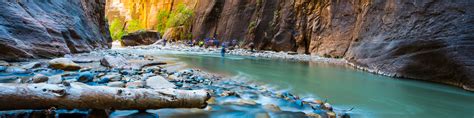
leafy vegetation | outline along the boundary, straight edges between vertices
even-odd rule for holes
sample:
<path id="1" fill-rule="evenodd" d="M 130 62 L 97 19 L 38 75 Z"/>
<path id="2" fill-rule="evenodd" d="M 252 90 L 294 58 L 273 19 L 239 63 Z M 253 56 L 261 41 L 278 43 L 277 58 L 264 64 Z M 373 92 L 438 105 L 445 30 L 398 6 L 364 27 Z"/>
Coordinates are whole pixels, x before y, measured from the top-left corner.
<path id="1" fill-rule="evenodd" d="M 144 30 L 146 28 L 139 22 L 141 21 L 133 19 L 127 22 L 127 27 L 126 32 L 131 33 L 131 32 L 135 32 L 140 30 Z"/>
<path id="2" fill-rule="evenodd" d="M 158 22 L 156 28 L 156 30 L 162 34 L 166 33 L 166 29 L 182 27 L 179 29 L 184 29 L 182 30 L 174 33 L 178 33 L 180 34 L 176 34 L 182 38 L 189 38 L 193 36 L 185 29 L 189 29 L 192 23 L 192 18 L 194 14 L 194 11 L 186 6 L 185 4 L 180 4 L 171 12 L 164 10 L 159 11 L 157 16 Z"/>
<path id="3" fill-rule="evenodd" d="M 109 29 L 109 30 L 111 34 L 112 39 L 115 40 L 121 40 L 121 38 L 125 33 L 125 31 L 123 29 L 124 25 L 123 27 L 124 23 L 123 23 L 118 19 L 114 19 L 111 23 Z"/>

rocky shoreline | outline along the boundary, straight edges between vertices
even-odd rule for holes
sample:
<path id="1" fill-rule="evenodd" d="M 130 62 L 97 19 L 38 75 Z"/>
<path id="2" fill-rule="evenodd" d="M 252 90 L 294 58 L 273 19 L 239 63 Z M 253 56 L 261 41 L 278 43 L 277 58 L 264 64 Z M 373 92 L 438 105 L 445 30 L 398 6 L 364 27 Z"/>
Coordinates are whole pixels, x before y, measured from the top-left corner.
<path id="1" fill-rule="evenodd" d="M 179 69 L 182 65 L 172 60 L 168 60 L 158 56 L 136 54 L 118 50 L 104 50 L 88 53 L 67 55 L 63 58 L 48 60 L 43 59 L 26 62 L 2 62 L 0 68 L 0 80 L 4 83 L 33 84 L 38 83 L 59 84 L 82 83 L 92 86 L 105 86 L 118 88 L 139 89 L 162 89 L 169 88 L 183 90 L 207 90 L 211 96 L 207 102 L 208 106 L 203 109 L 173 109 L 138 111 L 133 112 L 129 115 L 130 110 L 123 111 L 105 110 L 90 110 L 86 109 L 68 110 L 59 109 L 37 110 L 3 111 L 1 116 L 12 117 L 29 115 L 50 116 L 72 116 L 76 115 L 83 116 L 105 115 L 113 117 L 120 117 L 142 115 L 150 116 L 191 117 L 196 115 L 203 116 L 241 116 L 243 112 L 245 116 L 254 117 L 349 117 L 348 110 L 342 110 L 334 108 L 328 103 L 322 100 L 317 100 L 313 98 L 305 98 L 294 95 L 286 91 L 274 90 L 262 84 L 235 79 L 226 76 L 202 71 L 198 69 Z M 296 60 L 309 60 L 314 58 L 306 55 L 293 55 L 281 53 L 264 52 L 255 54 L 259 57 L 276 58 L 283 56 L 287 59 Z M 185 48 L 178 48 L 171 46 L 160 48 L 164 50 L 180 49 L 178 51 L 185 51 L 190 52 L 196 49 L 191 47 Z M 141 46 L 137 47 L 128 47 L 135 49 L 157 49 L 160 47 L 150 46 Z M 249 54 L 240 49 L 228 52 L 231 54 Z M 210 48 L 205 53 L 214 53 L 219 51 L 216 48 Z M 335 61 L 322 59 L 328 62 Z"/>

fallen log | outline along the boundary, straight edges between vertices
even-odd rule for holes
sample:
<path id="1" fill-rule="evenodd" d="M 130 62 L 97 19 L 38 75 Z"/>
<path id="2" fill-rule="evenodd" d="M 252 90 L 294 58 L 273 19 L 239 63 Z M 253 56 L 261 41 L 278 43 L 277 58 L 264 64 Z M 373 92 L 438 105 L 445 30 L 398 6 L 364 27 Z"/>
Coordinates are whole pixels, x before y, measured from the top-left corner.
<path id="1" fill-rule="evenodd" d="M 187 90 L 165 89 L 153 90 L 155 89 L 134 89 L 118 88 L 102 86 L 91 86 L 81 83 L 72 83 L 64 85 L 48 84 L 43 83 L 37 84 L 20 84 L 0 83 L 0 110 L 32 109 L 48 109 L 54 107 L 58 109 L 117 109 L 126 110 L 137 109 L 141 110 L 148 109 L 173 108 L 203 108 L 207 106 L 206 102 L 210 95 L 204 90 Z"/>

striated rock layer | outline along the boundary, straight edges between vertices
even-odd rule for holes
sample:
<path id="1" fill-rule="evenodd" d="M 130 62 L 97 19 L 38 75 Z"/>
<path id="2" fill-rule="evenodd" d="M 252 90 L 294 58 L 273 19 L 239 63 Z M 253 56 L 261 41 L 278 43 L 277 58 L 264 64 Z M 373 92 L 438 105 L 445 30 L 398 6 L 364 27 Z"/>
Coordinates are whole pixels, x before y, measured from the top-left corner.
<path id="1" fill-rule="evenodd" d="M 105 16 L 105 0 L 4 0 L 0 2 L 0 60 L 10 60 L 12 61 L 27 58 L 36 58 L 56 56 L 61 56 L 70 53 L 77 53 L 90 51 L 97 48 L 109 48 L 111 41 L 108 29 L 108 25 Z"/>
<path id="2" fill-rule="evenodd" d="M 438 82 L 462 87 L 473 90 L 474 86 L 474 18 L 474 0 L 455 0 L 451 1 L 433 0 L 355 0 L 351 1 L 331 0 L 199 0 L 195 8 L 195 18 L 192 32 L 194 37 L 200 39 L 211 36 L 215 36 L 220 40 L 228 41 L 235 39 L 242 41 L 245 46 L 251 42 L 255 43 L 256 48 L 279 51 L 292 51 L 336 58 L 343 58 L 360 67 L 395 76 Z"/>

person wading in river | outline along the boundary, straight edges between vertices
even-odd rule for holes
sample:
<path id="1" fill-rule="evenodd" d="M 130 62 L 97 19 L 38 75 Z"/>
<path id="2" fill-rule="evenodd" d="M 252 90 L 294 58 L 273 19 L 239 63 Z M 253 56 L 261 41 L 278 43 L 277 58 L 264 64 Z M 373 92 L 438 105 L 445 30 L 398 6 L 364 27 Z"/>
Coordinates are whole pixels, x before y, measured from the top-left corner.
<path id="1" fill-rule="evenodd" d="M 221 56 L 224 57 L 226 52 L 226 43 L 224 42 L 220 45 L 222 46 L 221 51 Z"/>
<path id="2" fill-rule="evenodd" d="M 253 42 L 252 41 L 249 45 L 251 53 L 252 52 L 253 54 L 254 50 L 254 46 L 255 47 Z"/>

